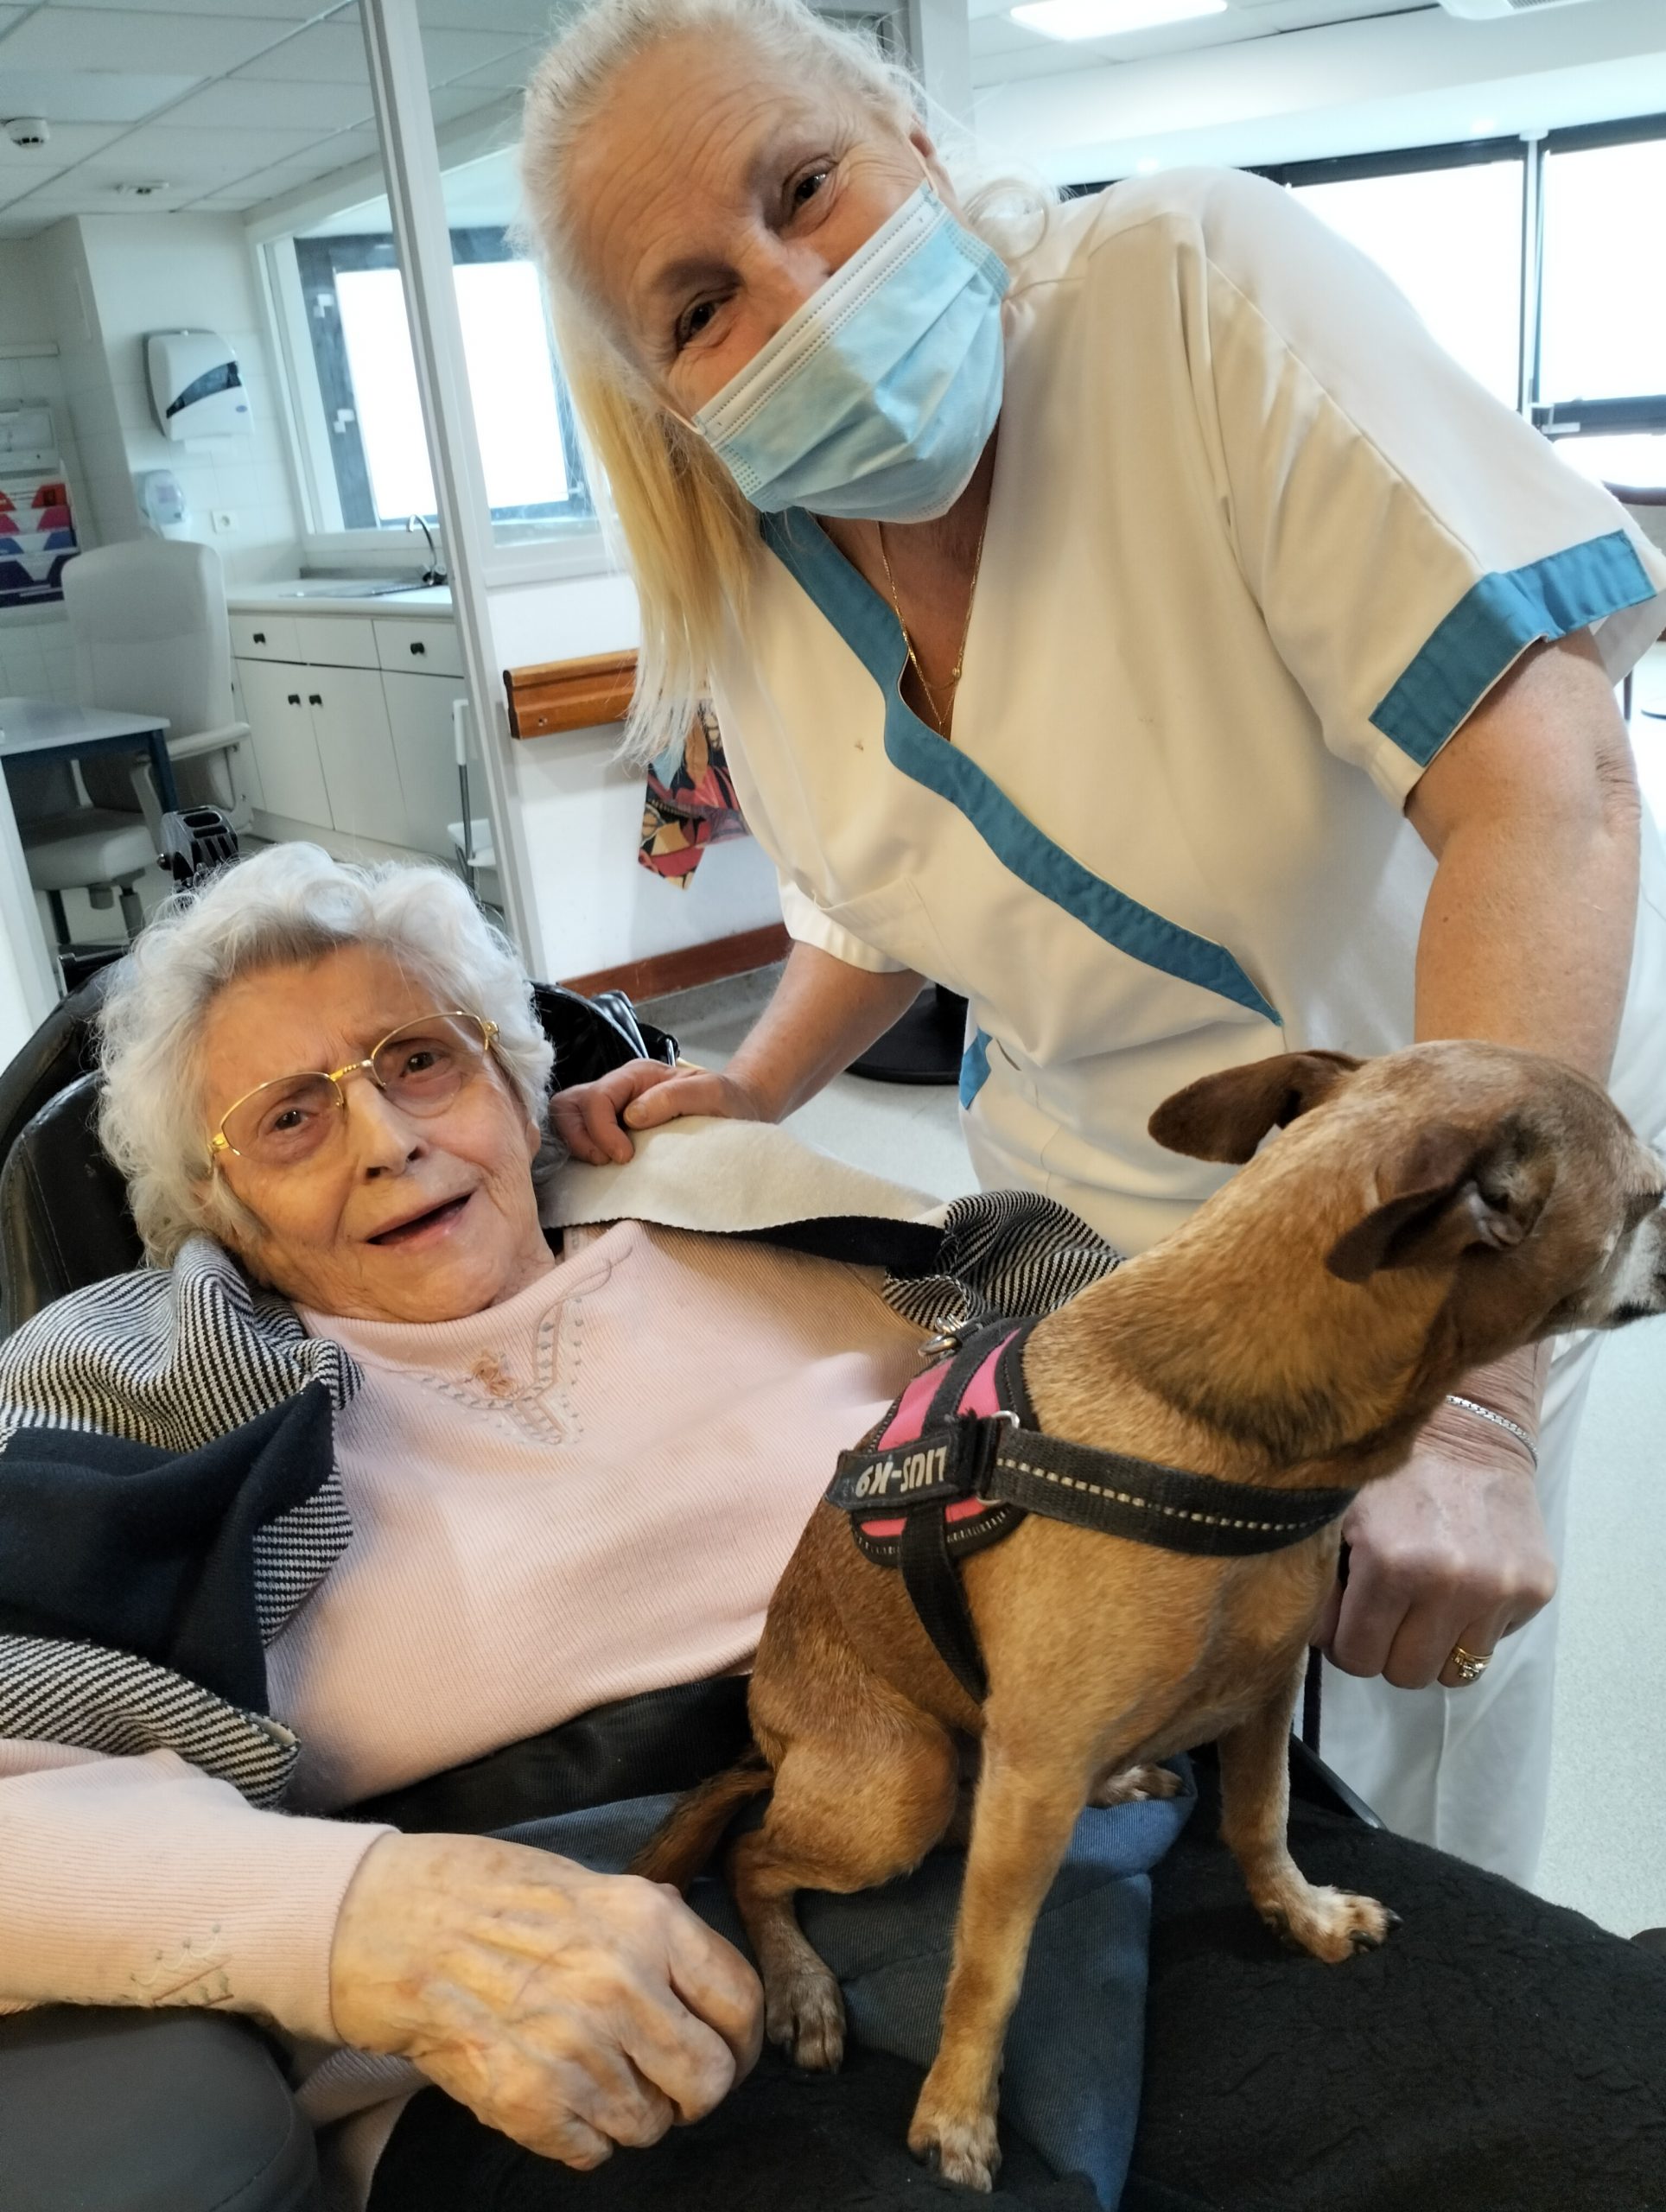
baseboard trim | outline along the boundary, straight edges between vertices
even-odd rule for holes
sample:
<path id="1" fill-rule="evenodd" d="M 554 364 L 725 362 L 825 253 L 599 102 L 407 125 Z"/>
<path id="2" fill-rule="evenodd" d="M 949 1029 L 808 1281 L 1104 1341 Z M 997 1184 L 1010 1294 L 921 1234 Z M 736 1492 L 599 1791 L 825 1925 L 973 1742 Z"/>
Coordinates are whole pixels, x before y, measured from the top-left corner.
<path id="1" fill-rule="evenodd" d="M 784 925 L 775 924 L 566 980 L 568 988 L 588 996 L 607 988 L 623 990 L 634 1002 L 752 971 L 785 959 L 792 942 Z"/>

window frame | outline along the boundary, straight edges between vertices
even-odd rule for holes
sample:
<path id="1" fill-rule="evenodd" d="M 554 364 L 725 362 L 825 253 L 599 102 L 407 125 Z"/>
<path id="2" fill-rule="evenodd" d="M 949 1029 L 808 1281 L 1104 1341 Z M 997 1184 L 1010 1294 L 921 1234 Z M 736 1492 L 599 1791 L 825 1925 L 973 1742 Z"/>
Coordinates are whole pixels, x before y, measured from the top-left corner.
<path id="1" fill-rule="evenodd" d="M 336 278 L 344 274 L 400 268 L 391 233 L 334 232 L 318 236 L 294 233 L 286 240 L 295 264 L 302 321 L 316 384 L 334 495 L 330 507 L 340 518 L 340 530 L 358 542 L 383 541 L 399 525 L 377 516 L 346 347 L 341 336 Z M 493 529 L 506 524 L 595 526 L 596 514 L 571 404 L 544 318 L 570 498 L 562 501 L 525 503 L 488 510 Z M 502 226 L 473 226 L 448 230 L 454 268 L 469 264 L 518 261 Z M 314 325 L 325 320 L 318 310 L 327 298 L 334 308 L 327 340 L 321 345 Z M 332 414 L 341 419 L 339 432 L 328 429 Z M 430 511 L 423 519 L 437 524 L 437 511 Z"/>
<path id="2" fill-rule="evenodd" d="M 1543 265 L 1542 233 L 1535 270 L 1538 289 L 1534 351 L 1527 412 L 1535 427 L 1554 442 L 1585 435 L 1611 435 L 1632 432 L 1666 435 L 1666 388 L 1653 394 L 1632 394 L 1588 401 L 1575 397 L 1550 401 L 1542 397 L 1542 349 Z M 1545 159 L 1553 154 L 1586 151 L 1666 140 L 1666 112 L 1595 124 L 1572 126 L 1546 133 L 1536 143 L 1540 178 L 1539 203 L 1542 207 Z"/>

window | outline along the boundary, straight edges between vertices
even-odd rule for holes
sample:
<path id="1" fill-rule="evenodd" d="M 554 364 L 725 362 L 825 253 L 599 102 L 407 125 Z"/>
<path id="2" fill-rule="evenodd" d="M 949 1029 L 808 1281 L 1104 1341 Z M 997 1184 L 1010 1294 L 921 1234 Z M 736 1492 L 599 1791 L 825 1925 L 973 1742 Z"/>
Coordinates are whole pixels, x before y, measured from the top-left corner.
<path id="1" fill-rule="evenodd" d="M 1645 241 L 1653 212 L 1666 200 L 1666 123 L 1651 122 L 1551 137 L 1544 159 L 1542 302 L 1534 420 L 1560 443 L 1571 464 L 1610 483 L 1640 486 L 1666 485 L 1666 294 Z"/>
<path id="2" fill-rule="evenodd" d="M 296 236 L 292 245 L 327 437 L 340 527 L 349 530 L 401 527 L 411 513 L 433 518 L 436 504 L 399 270 L 390 233 L 332 226 L 327 233 Z M 591 517 L 594 512 L 550 341 L 538 279 L 532 265 L 515 253 L 499 224 L 452 231 L 453 257 L 466 359 L 493 524 L 541 524 Z"/>
<path id="3" fill-rule="evenodd" d="M 1382 267 L 1415 308 L 1437 341 L 1497 397 L 1513 407 L 1519 402 L 1522 340 L 1522 243 L 1526 167 L 1522 143 L 1510 141 L 1339 162 L 1316 162 L 1264 172 L 1291 188 L 1295 196 Z"/>

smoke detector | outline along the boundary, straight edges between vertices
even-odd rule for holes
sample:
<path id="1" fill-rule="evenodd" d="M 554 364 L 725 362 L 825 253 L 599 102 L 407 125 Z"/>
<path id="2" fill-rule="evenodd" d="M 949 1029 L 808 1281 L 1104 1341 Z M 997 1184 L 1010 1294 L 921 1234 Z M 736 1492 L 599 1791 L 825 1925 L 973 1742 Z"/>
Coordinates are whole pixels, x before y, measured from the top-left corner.
<path id="1" fill-rule="evenodd" d="M 50 126 L 47 118 L 37 117 L 24 117 L 5 120 L 4 128 L 8 138 L 19 148 L 33 149 L 45 146 L 50 138 Z"/>

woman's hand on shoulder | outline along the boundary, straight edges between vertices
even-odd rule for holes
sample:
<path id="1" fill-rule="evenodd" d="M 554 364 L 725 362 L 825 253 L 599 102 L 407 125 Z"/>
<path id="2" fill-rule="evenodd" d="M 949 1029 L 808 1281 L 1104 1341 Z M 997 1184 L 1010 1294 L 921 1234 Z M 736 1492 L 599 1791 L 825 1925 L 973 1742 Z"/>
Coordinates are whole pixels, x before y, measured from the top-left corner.
<path id="1" fill-rule="evenodd" d="M 555 1093 L 549 1109 L 552 1129 L 575 1158 L 594 1166 L 628 1161 L 635 1149 L 628 1131 L 652 1128 L 679 1118 L 703 1116 L 754 1120 L 772 1118 L 749 1088 L 730 1076 L 680 1063 L 674 1066 L 646 1058 L 631 1061 L 595 1081 Z"/>
<path id="2" fill-rule="evenodd" d="M 336 1927 L 331 1961 L 331 1999 L 338 2035 L 354 2048 L 403 2056 L 482 2120 L 536 2152 L 581 2169 L 599 2165 L 617 2145 L 647 2145 L 674 2125 L 703 2117 L 753 2067 L 760 2043 L 762 1993 L 751 1966 L 667 1888 L 632 1877 L 603 1876 L 538 1849 L 483 1837 L 389 1834 L 371 1847 L 349 1886 Z"/>

